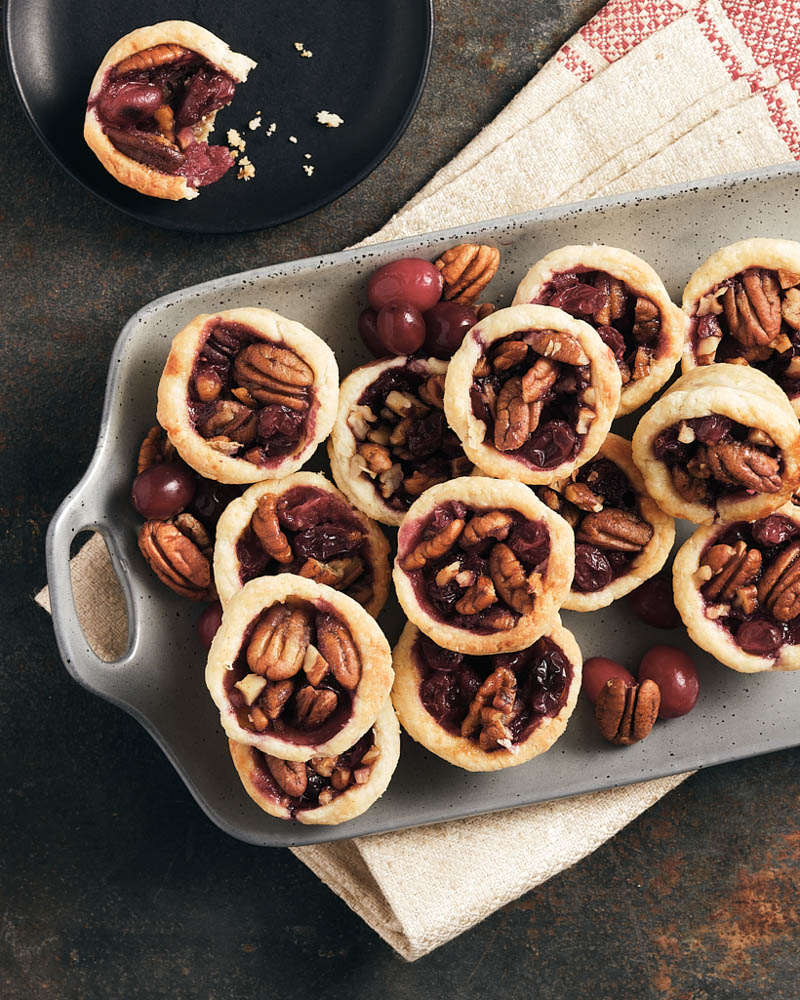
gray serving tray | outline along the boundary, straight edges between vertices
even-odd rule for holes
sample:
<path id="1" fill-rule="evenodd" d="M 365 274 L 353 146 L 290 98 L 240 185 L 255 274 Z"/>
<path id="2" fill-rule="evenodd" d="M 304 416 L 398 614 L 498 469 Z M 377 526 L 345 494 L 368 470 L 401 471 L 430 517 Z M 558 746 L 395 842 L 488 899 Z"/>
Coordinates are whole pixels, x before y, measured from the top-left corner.
<path id="1" fill-rule="evenodd" d="M 337 827 L 308 827 L 271 818 L 249 801 L 234 771 L 214 707 L 204 685 L 204 657 L 194 630 L 200 607 L 174 595 L 155 579 L 137 551 L 136 536 L 140 521 L 128 502 L 138 445 L 154 418 L 157 382 L 173 336 L 194 315 L 240 305 L 268 306 L 311 327 L 335 349 L 342 374 L 367 359 L 355 329 L 369 272 L 386 261 L 408 255 L 437 256 L 450 245 L 472 239 L 501 247 L 501 267 L 490 288 L 492 301 L 505 306 L 528 267 L 548 251 L 566 244 L 600 242 L 625 247 L 644 256 L 659 272 L 675 302 L 694 268 L 717 247 L 755 234 L 800 239 L 800 167 L 790 166 L 534 212 L 365 248 L 244 272 L 178 291 L 142 308 L 125 326 L 113 351 L 97 448 L 88 470 L 54 516 L 47 535 L 47 563 L 56 638 L 67 669 L 81 685 L 132 714 L 159 744 L 207 815 L 229 834 L 257 845 L 285 846 L 335 840 L 494 811 L 671 774 L 800 744 L 799 678 L 791 674 L 742 675 L 721 666 L 691 643 L 682 628 L 666 632 L 648 628 L 631 615 L 626 600 L 589 615 L 565 612 L 562 620 L 575 634 L 585 656 L 607 655 L 635 668 L 646 649 L 662 641 L 685 648 L 698 664 L 701 697 L 692 713 L 680 719 L 658 723 L 645 742 L 623 750 L 602 742 L 588 705 L 582 697 L 563 737 L 543 757 L 494 774 L 470 774 L 443 762 L 404 736 L 400 763 L 388 791 L 365 815 Z M 127 600 L 130 644 L 122 658 L 111 664 L 99 660 L 84 638 L 75 610 L 68 568 L 70 548 L 77 533 L 94 528 L 104 537 Z M 394 598 L 379 619 L 391 641 L 396 640 L 403 622 Z M 619 421 L 614 429 L 630 437 L 636 414 Z M 313 468 L 324 468 L 320 450 Z M 680 542 L 690 527 L 681 525 Z"/>

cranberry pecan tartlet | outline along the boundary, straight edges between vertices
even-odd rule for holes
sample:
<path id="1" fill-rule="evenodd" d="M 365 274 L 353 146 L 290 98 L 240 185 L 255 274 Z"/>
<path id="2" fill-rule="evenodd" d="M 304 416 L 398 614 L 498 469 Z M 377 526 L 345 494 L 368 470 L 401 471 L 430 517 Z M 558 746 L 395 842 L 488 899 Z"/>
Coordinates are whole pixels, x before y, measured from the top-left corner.
<path id="1" fill-rule="evenodd" d="M 668 380 L 681 356 L 684 344 L 686 320 L 680 309 L 671 301 L 662 281 L 650 265 L 629 251 L 604 245 L 563 247 L 548 254 L 533 266 L 518 287 L 512 304 L 533 303 L 557 307 L 592 325 L 612 351 L 620 371 L 622 386 L 617 416 L 629 413 L 648 401 Z"/>
<path id="2" fill-rule="evenodd" d="M 298 470 L 329 433 L 335 417 L 338 395 L 338 368 L 332 351 L 317 335 L 299 323 L 263 308 L 239 308 L 196 317 L 174 338 L 158 388 L 157 418 L 183 460 L 202 475 L 226 483 L 246 483 L 280 478 Z"/>
<path id="3" fill-rule="evenodd" d="M 486 474 L 533 484 L 546 484 L 567 475 L 597 453 L 607 434 L 619 403 L 621 377 L 610 350 L 590 325 L 550 306 L 519 305 L 494 312 L 471 328 L 447 368 L 444 403 L 447 420 L 460 439 L 467 457 Z"/>
<path id="4" fill-rule="evenodd" d="M 355 369 L 342 381 L 337 416 L 328 445 L 332 474 L 337 484 L 355 506 L 374 519 L 388 525 L 399 525 L 413 502 L 430 486 L 470 473 L 473 467 L 444 416 L 444 386 L 447 363 L 438 359 L 400 356 L 378 360 Z"/>
<path id="5" fill-rule="evenodd" d="M 751 523 L 738 521 L 724 525 L 699 527 L 676 554 L 673 569 L 673 582 L 675 603 L 692 640 L 726 665 L 740 672 L 800 669 L 800 513 L 790 502 L 776 512 Z"/>
<path id="6" fill-rule="evenodd" d="M 305 761 L 318 756 L 335 756 L 353 746 L 369 729 L 388 696 L 393 678 L 389 644 L 374 619 L 353 599 L 325 585 L 290 573 L 251 580 L 229 600 L 211 647 L 206 669 L 206 684 L 219 711 L 223 728 L 230 738 L 285 760 Z"/>
<path id="7" fill-rule="evenodd" d="M 755 519 L 777 510 L 792 494 L 800 477 L 800 424 L 785 394 L 768 376 L 753 368 L 725 363 L 693 370 L 676 381 L 641 419 L 633 436 L 633 458 L 651 495 L 666 513 L 698 523 Z"/>
<path id="8" fill-rule="evenodd" d="M 684 372 L 717 362 L 750 365 L 765 372 L 783 389 L 800 416 L 800 243 L 781 239 L 751 238 L 723 248 L 711 255 L 690 278 L 683 295 L 683 308 L 689 320 L 689 330 L 682 363 Z"/>
<path id="9" fill-rule="evenodd" d="M 360 816 L 381 796 L 388 786 L 399 759 L 400 743 L 399 723 L 388 698 L 371 728 L 351 747 L 337 755 L 314 757 L 305 762 L 283 760 L 265 753 L 255 747 L 229 740 L 229 748 L 234 765 L 248 795 L 262 810 L 280 819 L 292 819 L 304 824 L 337 824 Z"/>
<path id="10" fill-rule="evenodd" d="M 566 521 L 539 501 L 531 490 L 520 483 L 473 476 L 432 487 L 412 505 L 399 530 L 397 556 L 392 574 L 399 602 L 409 619 L 436 642 L 447 648 L 476 655 L 523 649 L 547 631 L 568 593 L 574 566 L 574 537 Z"/>
<path id="11" fill-rule="evenodd" d="M 582 657 L 576 640 L 556 617 L 546 634 L 520 652 L 470 657 L 441 647 L 408 622 L 392 654 L 396 677 L 391 696 L 403 728 L 418 742 L 447 761 L 468 771 L 490 771 L 518 765 L 546 751 L 561 736 L 573 711 L 581 685 Z"/>
<path id="12" fill-rule="evenodd" d="M 269 480 L 252 486 L 238 499 L 229 504 L 219 520 L 214 555 L 214 577 L 223 607 L 249 579 L 285 572 L 293 573 L 329 585 L 353 598 L 376 618 L 387 600 L 390 576 L 388 542 L 376 523 L 353 508 L 342 494 L 321 474 L 301 471 L 281 480 Z"/>
<path id="13" fill-rule="evenodd" d="M 564 608 L 576 611 L 590 611 L 607 606 L 655 575 L 664 565 L 674 542 L 675 531 L 673 518 L 664 513 L 647 493 L 641 475 L 632 460 L 630 441 L 610 433 L 597 455 L 568 478 L 550 487 L 538 487 L 536 491 L 541 500 L 568 521 L 575 534 L 575 571 L 570 592 L 563 604 Z"/>
<path id="14" fill-rule="evenodd" d="M 246 56 L 233 52 L 223 41 L 209 31 L 189 21 L 168 21 L 137 29 L 117 41 L 106 54 L 91 84 L 84 124 L 84 138 L 105 169 L 119 182 L 149 196 L 172 200 L 197 198 L 198 188 L 218 181 L 235 161 L 227 146 L 214 146 L 207 143 L 218 110 L 231 102 L 238 83 L 244 82 L 256 63 Z"/>

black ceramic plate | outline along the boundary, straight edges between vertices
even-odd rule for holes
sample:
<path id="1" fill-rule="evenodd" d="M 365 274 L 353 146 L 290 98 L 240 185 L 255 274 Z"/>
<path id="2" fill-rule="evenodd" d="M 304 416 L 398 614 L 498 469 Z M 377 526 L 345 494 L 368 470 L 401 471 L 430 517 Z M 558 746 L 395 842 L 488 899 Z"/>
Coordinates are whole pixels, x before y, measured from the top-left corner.
<path id="1" fill-rule="evenodd" d="M 101 198 L 136 218 L 168 228 L 202 232 L 232 233 L 262 229 L 303 216 L 335 199 L 365 177 L 382 161 L 404 132 L 420 98 L 429 62 L 433 23 L 432 0 L 240 0 L 236 3 L 174 0 L 111 4 L 90 0 L 6 0 L 5 36 L 10 67 L 20 99 L 44 145 L 68 172 Z M 246 84 L 240 85 L 231 105 L 218 114 L 215 137 L 222 144 L 227 128 L 238 128 L 247 141 L 247 153 L 256 167 L 256 177 L 248 182 L 237 180 L 233 169 L 217 184 L 201 190 L 199 199 L 174 203 L 144 196 L 119 184 L 105 171 L 82 139 L 83 117 L 91 80 L 106 51 L 118 38 L 137 27 L 169 19 L 190 19 L 219 35 L 234 49 L 259 62 Z M 336 129 L 320 126 L 314 118 L 319 110 L 335 111 L 345 123 Z M 263 124 L 277 123 L 275 134 L 268 138 L 263 128 L 250 132 L 246 124 L 261 110 Z M 302 59 L 293 43 L 300 41 L 314 54 Z M 315 167 L 311 177 L 302 168 L 309 163 Z"/>

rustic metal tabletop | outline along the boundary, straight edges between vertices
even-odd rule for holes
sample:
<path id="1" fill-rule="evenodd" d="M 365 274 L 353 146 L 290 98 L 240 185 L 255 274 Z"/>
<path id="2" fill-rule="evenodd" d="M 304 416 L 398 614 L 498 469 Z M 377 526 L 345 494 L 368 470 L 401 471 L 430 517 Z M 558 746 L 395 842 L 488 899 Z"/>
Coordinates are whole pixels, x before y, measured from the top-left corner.
<path id="1" fill-rule="evenodd" d="M 134 720 L 75 685 L 61 665 L 49 620 L 31 599 L 44 580 L 44 531 L 58 503 L 83 473 L 94 447 L 110 351 L 124 321 L 147 301 L 184 285 L 256 266 L 340 249 L 376 229 L 496 114 L 558 46 L 601 5 L 599 0 L 497 0 L 491 5 L 439 0 L 432 67 L 420 107 L 398 146 L 372 175 L 338 201 L 304 219 L 273 230 L 232 237 L 207 237 L 162 231 L 133 221 L 96 199 L 66 175 L 41 147 L 16 100 L 4 65 L 0 79 L 5 138 L 0 148 L 3 200 L 0 230 L 0 366 L 5 390 L 0 401 L 0 563 L 2 570 L 0 682 L 0 776 L 5 799 L 0 815 L 0 993 L 11 1000 L 40 997 L 288 997 L 424 996 L 574 998 L 751 998 L 797 996 L 800 862 L 800 753 L 788 751 L 700 772 L 582 863 L 508 906 L 465 935 L 411 966 L 399 958 L 287 851 L 251 847 L 229 838 L 208 821 L 157 747 Z"/>

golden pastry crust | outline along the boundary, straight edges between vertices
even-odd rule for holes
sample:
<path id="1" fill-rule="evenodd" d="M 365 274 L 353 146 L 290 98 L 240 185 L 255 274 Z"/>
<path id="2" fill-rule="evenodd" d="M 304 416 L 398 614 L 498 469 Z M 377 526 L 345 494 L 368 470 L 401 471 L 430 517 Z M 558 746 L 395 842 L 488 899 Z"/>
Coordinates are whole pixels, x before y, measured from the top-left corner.
<path id="1" fill-rule="evenodd" d="M 358 520 L 365 534 L 366 556 L 372 576 L 372 595 L 363 606 L 370 615 L 376 617 L 384 607 L 388 595 L 390 576 L 388 541 L 375 522 L 350 505 L 346 497 L 321 474 L 312 472 L 298 472 L 282 480 L 269 480 L 253 485 L 240 497 L 234 500 L 226 507 L 217 524 L 214 551 L 214 578 L 223 608 L 241 588 L 241 565 L 237 552 L 237 543 L 249 525 L 261 497 L 269 493 L 278 497 L 297 487 L 315 488 L 338 498 Z"/>
<path id="2" fill-rule="evenodd" d="M 319 443 L 329 435 L 335 417 L 338 399 L 338 369 L 334 354 L 325 342 L 309 329 L 268 309 L 249 307 L 198 315 L 175 336 L 158 387 L 157 419 L 183 460 L 203 476 L 223 483 L 240 484 L 282 478 L 298 470 L 311 456 Z M 313 397 L 306 419 L 306 431 L 293 451 L 265 466 L 260 466 L 245 459 L 226 455 L 210 446 L 193 425 L 187 404 L 194 365 L 211 327 L 220 322 L 238 323 L 251 329 L 259 340 L 284 345 L 294 351 L 313 371 Z"/>
<path id="3" fill-rule="evenodd" d="M 682 307 L 689 323 L 696 315 L 702 298 L 721 283 L 750 268 L 756 268 L 800 274 L 800 243 L 791 240 L 757 237 L 744 240 L 722 248 L 711 255 L 692 275 L 683 293 Z M 682 357 L 682 371 L 686 373 L 698 367 L 698 358 L 692 340 L 688 333 Z M 790 397 L 795 412 L 800 416 L 800 395 Z"/>
<path id="4" fill-rule="evenodd" d="M 519 765 L 548 750 L 564 731 L 575 706 L 581 686 L 582 658 L 580 649 L 574 637 L 556 617 L 546 634 L 557 644 L 572 664 L 572 676 L 563 705 L 555 716 L 544 718 L 523 741 L 514 745 L 514 750 L 500 749 L 489 752 L 483 750 L 474 740 L 451 733 L 438 723 L 425 707 L 420 697 L 420 685 L 423 678 L 413 648 L 420 631 L 409 621 L 393 651 L 395 681 L 392 692 L 392 699 L 402 726 L 413 739 L 444 760 L 467 771 L 486 772 Z"/>
<path id="5" fill-rule="evenodd" d="M 650 374 L 622 385 L 617 417 L 631 412 L 647 402 L 668 380 L 681 357 L 686 335 L 687 319 L 671 300 L 660 278 L 653 268 L 641 258 L 624 249 L 597 244 L 589 246 L 578 245 L 562 247 L 546 255 L 531 268 L 520 283 L 514 296 L 513 305 L 534 302 L 553 275 L 580 267 L 592 271 L 603 271 L 625 283 L 633 292 L 650 300 L 658 307 L 661 318 L 661 330 L 659 336 L 659 356 L 651 360 Z"/>
<path id="6" fill-rule="evenodd" d="M 399 526 L 407 512 L 387 503 L 376 488 L 375 481 L 367 472 L 357 450 L 360 440 L 352 428 L 362 422 L 357 413 L 358 401 L 366 390 L 386 371 L 412 364 L 431 375 L 443 375 L 447 370 L 447 362 L 432 358 L 411 358 L 405 355 L 378 360 L 356 368 L 341 382 L 337 414 L 327 446 L 332 475 L 338 487 L 358 509 L 377 521 L 390 526 Z"/>
<path id="7" fill-rule="evenodd" d="M 647 490 L 665 513 L 700 524 L 739 520 L 752 521 L 779 509 L 792 493 L 800 478 L 800 424 L 786 396 L 771 379 L 755 368 L 721 363 L 695 369 L 678 379 L 642 417 L 633 436 L 633 460 L 641 473 Z M 714 506 L 686 500 L 676 491 L 667 464 L 655 457 L 653 446 L 656 438 L 662 430 L 685 420 L 718 413 L 750 428 L 764 431 L 780 451 L 783 467 L 783 488 L 778 493 L 755 493 L 749 496 L 721 496 Z"/>
<path id="8" fill-rule="evenodd" d="M 438 644 L 448 649 L 476 655 L 522 650 L 548 631 L 568 593 L 574 570 L 574 535 L 566 521 L 543 504 L 530 489 L 519 483 L 472 475 L 431 487 L 412 506 L 398 533 L 398 549 L 393 571 L 393 579 L 399 603 L 409 619 Z M 473 511 L 517 510 L 530 520 L 544 523 L 550 535 L 550 554 L 535 597 L 533 610 L 520 615 L 513 628 L 484 634 L 449 624 L 433 616 L 431 606 L 417 595 L 410 573 L 402 568 L 402 563 L 415 544 L 414 538 L 420 521 L 428 517 L 438 505 L 450 501 L 460 501 Z"/>
<path id="9" fill-rule="evenodd" d="M 253 747 L 229 740 L 229 748 L 235 768 L 249 797 L 264 811 L 280 819 L 295 819 L 300 823 L 312 825 L 335 825 L 352 819 L 364 813 L 386 791 L 399 759 L 400 745 L 400 728 L 391 702 L 388 698 L 373 724 L 374 743 L 380 750 L 380 756 L 372 767 L 368 780 L 363 785 L 353 784 L 336 796 L 328 804 L 298 811 L 292 817 L 291 810 L 265 789 L 262 776 L 266 767 L 261 751 Z"/>
<path id="10" fill-rule="evenodd" d="M 199 191 L 188 184 L 185 177 L 166 174 L 125 156 L 107 139 L 95 107 L 90 104 L 99 94 L 107 72 L 124 59 L 136 53 L 161 44 L 176 44 L 199 54 L 210 63 L 225 71 L 238 83 L 246 81 L 248 74 L 257 64 L 247 56 L 232 51 L 227 44 L 211 32 L 190 21 L 172 20 L 136 29 L 119 39 L 106 53 L 92 81 L 84 123 L 84 139 L 107 171 L 121 183 L 146 195 L 171 200 L 191 199 L 198 196 Z M 204 138 L 212 131 L 216 112 L 207 117 L 203 134 Z"/>
<path id="11" fill-rule="evenodd" d="M 735 641 L 731 633 L 706 613 L 707 606 L 699 587 L 707 580 L 699 570 L 703 555 L 716 536 L 724 532 L 724 528 L 709 525 L 698 527 L 676 554 L 673 565 L 673 590 L 675 604 L 691 639 L 721 663 L 739 672 L 750 673 L 769 671 L 788 671 L 800 669 L 800 645 L 784 644 L 777 650 L 777 655 L 761 656 L 745 652 Z M 777 512 L 800 526 L 800 512 L 790 501 Z"/>
<path id="12" fill-rule="evenodd" d="M 471 328 L 449 364 L 445 385 L 445 413 L 449 424 L 458 436 L 468 458 L 485 473 L 499 478 L 516 480 L 533 485 L 548 484 L 569 474 L 596 454 L 606 437 L 619 404 L 621 381 L 619 370 L 609 349 L 590 325 L 552 307 L 533 305 L 517 305 L 494 312 Z M 550 469 L 535 469 L 509 452 L 504 454 L 485 441 L 487 425 L 474 414 L 470 395 L 475 367 L 489 345 L 517 333 L 530 330 L 548 330 L 569 334 L 576 340 L 589 361 L 591 384 L 588 390 L 594 415 L 574 459 Z M 550 345 L 558 343 L 554 337 Z"/>
<path id="13" fill-rule="evenodd" d="M 206 685 L 219 711 L 222 727 L 230 738 L 285 760 L 305 761 L 315 756 L 335 756 L 349 748 L 370 728 L 389 693 L 393 679 L 390 645 L 375 620 L 353 599 L 325 585 L 289 573 L 251 580 L 229 600 L 210 650 L 205 673 Z M 320 610 L 332 611 L 347 625 L 361 661 L 361 676 L 352 695 L 351 714 L 341 729 L 329 738 L 315 743 L 310 732 L 308 744 L 293 742 L 274 732 L 257 732 L 244 727 L 240 723 L 225 686 L 226 675 L 239 656 L 246 630 L 267 608 L 293 600 L 305 602 Z"/>
<path id="14" fill-rule="evenodd" d="M 605 607 L 634 590 L 644 582 L 657 574 L 663 567 L 674 543 L 675 529 L 673 518 L 662 511 L 648 494 L 641 475 L 633 462 L 631 443 L 615 434 L 610 434 L 598 453 L 598 458 L 606 458 L 622 469 L 637 495 L 640 516 L 653 527 L 653 536 L 632 562 L 628 571 L 600 590 L 590 593 L 571 589 L 563 605 L 564 609 L 583 612 L 596 610 Z"/>

